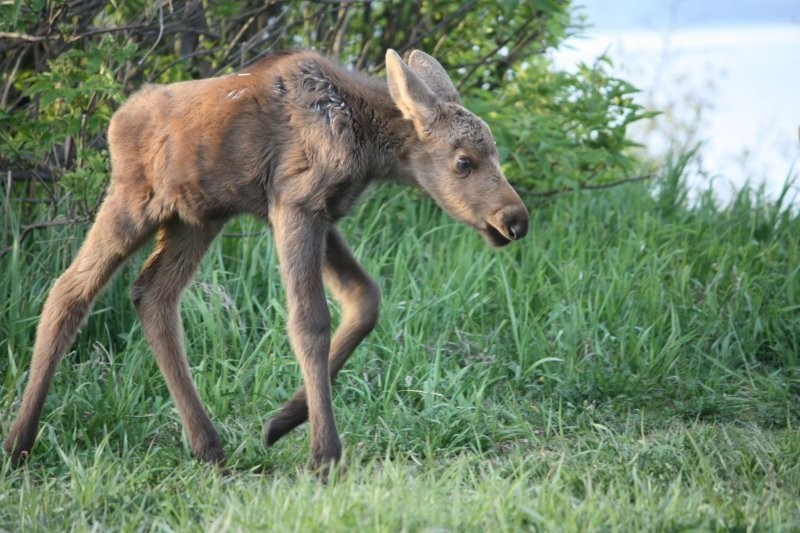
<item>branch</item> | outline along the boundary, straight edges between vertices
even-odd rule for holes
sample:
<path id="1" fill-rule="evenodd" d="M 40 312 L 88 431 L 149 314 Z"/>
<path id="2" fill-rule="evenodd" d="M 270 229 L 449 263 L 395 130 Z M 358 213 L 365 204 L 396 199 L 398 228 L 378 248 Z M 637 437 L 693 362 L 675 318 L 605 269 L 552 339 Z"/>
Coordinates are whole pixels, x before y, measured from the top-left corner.
<path id="1" fill-rule="evenodd" d="M 544 11 L 536 11 L 530 18 L 526 19 L 522 25 L 518 28 L 516 33 L 507 37 L 496 44 L 495 48 L 472 66 L 468 72 L 462 77 L 456 88 L 460 91 L 467 80 L 476 72 L 478 68 L 492 62 L 492 58 L 516 36 L 521 35 L 525 35 L 524 31 L 533 21 L 541 19 L 544 15 Z M 536 37 L 536 31 L 525 39 L 533 40 Z"/>
<path id="2" fill-rule="evenodd" d="M 471 0 L 461 5 L 458 9 L 446 17 L 432 28 L 415 36 L 403 45 L 397 45 L 397 52 L 402 56 L 407 51 L 413 48 L 421 41 L 429 36 L 433 35 L 441 29 L 446 27 L 454 20 L 462 16 L 472 9 L 477 4 L 477 0 Z M 385 68 L 385 60 L 381 60 L 374 65 L 374 70 L 378 71 Z"/>
<path id="3" fill-rule="evenodd" d="M 9 176 L 9 180 L 13 182 L 17 182 L 37 180 L 43 182 L 52 182 L 57 180 L 54 174 L 51 170 L 41 168 L 36 170 L 6 169 L 0 169 L 0 173 Z"/>
<path id="4" fill-rule="evenodd" d="M 406 51 L 411 49 L 428 36 L 433 35 L 441 29 L 446 27 L 454 20 L 464 15 L 469 11 L 477 4 L 477 0 L 471 0 L 461 5 L 458 9 L 443 19 L 427 32 L 417 35 L 398 50 L 401 55 Z"/>
<path id="5" fill-rule="evenodd" d="M 153 52 L 160 42 L 164 32 L 164 21 L 163 4 L 163 0 L 158 3 L 159 19 L 159 31 L 157 37 L 155 41 L 151 47 L 138 62 L 137 65 L 142 65 L 146 58 Z"/>
<path id="6" fill-rule="evenodd" d="M 23 226 L 22 225 L 17 244 L 21 244 L 26 237 L 33 231 L 45 228 L 76 224 L 86 222 L 91 219 L 91 215 L 83 215 L 85 216 L 75 218 L 61 219 L 39 222 Z M 7 253 L 13 249 L 14 244 L 10 244 L 0 251 L 0 258 L 4 257 Z"/>
<path id="7" fill-rule="evenodd" d="M 520 187 L 514 187 L 518 192 L 526 196 L 540 198 L 549 198 L 564 193 L 573 192 L 577 190 L 581 191 L 588 190 L 598 190 L 611 188 L 625 184 L 649 180 L 656 176 L 650 175 L 633 176 L 615 181 L 601 184 L 592 184 L 585 182 L 579 182 L 577 187 L 565 187 L 543 191 L 533 191 Z"/>
<path id="8" fill-rule="evenodd" d="M 39 42 L 52 39 L 50 36 L 39 36 L 16 32 L 0 32 L 0 39 L 11 39 L 20 41 L 33 42 Z"/>

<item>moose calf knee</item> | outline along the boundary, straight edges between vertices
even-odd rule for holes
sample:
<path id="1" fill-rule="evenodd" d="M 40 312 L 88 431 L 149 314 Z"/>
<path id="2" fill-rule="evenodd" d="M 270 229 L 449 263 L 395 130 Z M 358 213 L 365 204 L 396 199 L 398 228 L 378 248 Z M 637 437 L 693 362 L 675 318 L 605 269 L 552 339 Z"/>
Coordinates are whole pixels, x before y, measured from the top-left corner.
<path id="1" fill-rule="evenodd" d="M 291 340 L 301 344 L 295 347 L 296 354 L 299 347 L 301 353 L 318 353 L 320 349 L 327 355 L 327 347 L 317 346 L 321 343 L 328 343 L 330 339 L 331 318 L 327 308 L 323 310 L 306 310 L 290 315 L 287 325 L 287 331 Z"/>

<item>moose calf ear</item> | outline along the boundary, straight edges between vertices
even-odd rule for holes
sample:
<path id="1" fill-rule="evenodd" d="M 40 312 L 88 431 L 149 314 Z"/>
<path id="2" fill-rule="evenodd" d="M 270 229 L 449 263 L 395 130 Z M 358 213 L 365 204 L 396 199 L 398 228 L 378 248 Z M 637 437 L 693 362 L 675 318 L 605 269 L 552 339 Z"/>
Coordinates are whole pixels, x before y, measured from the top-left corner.
<path id="1" fill-rule="evenodd" d="M 431 56 L 419 50 L 414 50 L 410 55 L 408 65 L 413 72 L 426 83 L 429 88 L 440 98 L 445 101 L 454 103 L 461 104 L 460 98 L 456 88 L 447 73 L 438 61 Z"/>
<path id="2" fill-rule="evenodd" d="M 422 131 L 435 120 L 438 112 L 439 99 L 431 90 L 402 60 L 394 50 L 390 49 L 386 53 L 386 63 L 388 87 L 392 99 L 402 113 L 405 118 L 413 121 L 418 131 Z"/>

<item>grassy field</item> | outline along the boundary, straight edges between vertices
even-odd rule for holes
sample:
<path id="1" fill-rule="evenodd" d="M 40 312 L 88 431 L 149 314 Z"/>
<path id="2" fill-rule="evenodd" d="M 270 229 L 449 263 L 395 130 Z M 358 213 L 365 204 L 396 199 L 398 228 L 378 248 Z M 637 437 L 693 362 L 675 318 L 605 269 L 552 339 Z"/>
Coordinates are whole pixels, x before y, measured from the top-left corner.
<path id="1" fill-rule="evenodd" d="M 140 253 L 103 295 L 60 369 L 48 399 L 38 441 L 28 465 L 15 470 L 4 457 L 0 463 L 0 529 L 16 530 L 373 530 L 377 531 L 596 530 L 799 530 L 800 517 L 800 217 L 745 193 L 724 210 L 707 198 L 688 210 L 677 171 L 656 186 L 636 184 L 605 191 L 563 195 L 548 203 L 532 203 L 532 229 L 525 241 L 498 252 L 487 249 L 475 233 L 449 220 L 429 201 L 391 187 L 374 192 L 342 226 L 356 253 L 380 283 L 384 295 L 381 322 L 334 384 L 335 408 L 346 451 L 347 473 L 325 488 L 309 472 L 308 434 L 305 426 L 267 450 L 260 441 L 261 424 L 299 385 L 299 371 L 283 332 L 285 311 L 270 234 L 248 218 L 231 224 L 211 252 L 183 300 L 187 347 L 199 389 L 225 442 L 232 472 L 226 476 L 192 460 L 171 401 L 141 333 L 126 292 L 146 254 Z M 85 230 L 54 228 L 40 231 L 0 261 L 0 430 L 7 433 L 24 385 L 37 316 L 52 279 L 67 265 Z M 20 223 L 6 210 L 3 229 L 14 234 Z"/>

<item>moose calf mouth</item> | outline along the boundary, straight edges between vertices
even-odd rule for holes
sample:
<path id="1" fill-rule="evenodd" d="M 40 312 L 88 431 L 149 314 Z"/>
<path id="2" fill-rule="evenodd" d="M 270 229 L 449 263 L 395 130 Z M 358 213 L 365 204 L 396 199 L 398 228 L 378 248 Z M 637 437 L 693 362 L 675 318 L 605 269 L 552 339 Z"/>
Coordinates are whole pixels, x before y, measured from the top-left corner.
<path id="1" fill-rule="evenodd" d="M 505 246 L 511 242 L 522 239 L 528 233 L 528 220 L 527 211 L 524 214 L 520 213 L 506 213 L 499 216 L 493 216 L 487 219 L 482 226 L 475 227 L 482 235 L 489 245 L 496 247 L 501 247 Z"/>
<path id="2" fill-rule="evenodd" d="M 479 233 L 483 236 L 485 241 L 493 247 L 503 247 L 510 243 L 512 240 L 506 236 L 493 226 L 487 223 L 484 228 L 478 228 Z"/>

